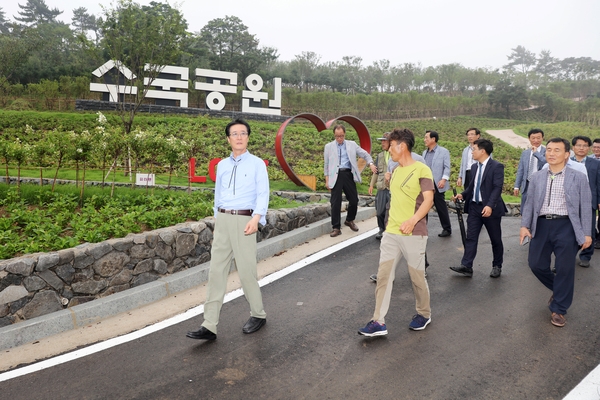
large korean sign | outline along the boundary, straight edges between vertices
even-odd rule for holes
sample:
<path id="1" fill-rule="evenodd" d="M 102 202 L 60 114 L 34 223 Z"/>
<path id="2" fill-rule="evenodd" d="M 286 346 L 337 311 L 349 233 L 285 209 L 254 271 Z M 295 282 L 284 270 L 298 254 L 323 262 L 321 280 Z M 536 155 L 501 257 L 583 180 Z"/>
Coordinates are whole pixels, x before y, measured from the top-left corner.
<path id="1" fill-rule="evenodd" d="M 163 66 L 157 78 L 152 81 L 148 78 L 144 78 L 144 85 L 148 88 L 146 98 L 156 99 L 156 104 L 183 107 L 188 107 L 189 83 L 189 69 L 185 67 L 171 66 Z M 271 98 L 265 89 L 263 79 L 257 74 L 251 74 L 244 78 L 245 90 L 241 91 L 242 98 L 241 111 L 245 113 L 251 113 L 273 115 L 281 115 L 281 78 L 273 78 L 273 93 Z M 96 78 L 104 78 L 104 83 L 90 83 L 90 91 L 103 93 L 103 100 L 117 102 L 125 95 L 136 95 L 139 88 L 124 84 L 137 78 L 134 73 L 118 61 L 110 60 L 92 72 Z M 222 110 L 227 103 L 226 95 L 237 93 L 238 77 L 237 73 L 195 68 L 194 89 L 207 92 L 206 99 L 206 107 L 211 110 Z M 148 71 L 152 67 L 147 63 L 144 70 Z M 112 70 L 117 73 L 106 74 Z"/>

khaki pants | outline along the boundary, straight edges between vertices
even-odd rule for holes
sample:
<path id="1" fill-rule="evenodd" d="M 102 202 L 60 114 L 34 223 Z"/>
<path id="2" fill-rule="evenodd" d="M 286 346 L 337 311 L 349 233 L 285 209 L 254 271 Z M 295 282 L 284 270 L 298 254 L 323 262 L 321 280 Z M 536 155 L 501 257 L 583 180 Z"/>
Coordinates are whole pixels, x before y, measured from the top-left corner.
<path id="1" fill-rule="evenodd" d="M 403 257 L 407 260 L 409 273 L 416 301 L 416 312 L 426 318 L 430 318 L 431 314 L 430 301 L 430 294 L 425 274 L 425 253 L 428 236 L 403 236 L 385 232 L 381 241 L 379 266 L 377 274 L 376 301 L 375 311 L 372 320 L 385 324 L 385 317 L 389 308 L 396 268 Z"/>
<path id="2" fill-rule="evenodd" d="M 211 252 L 211 259 L 209 273 L 207 299 L 204 306 L 204 321 L 202 326 L 216 334 L 221 309 L 226 290 L 228 277 L 232 258 L 235 257 L 236 265 L 244 294 L 250 305 L 250 315 L 259 318 L 267 318 L 264 310 L 260 288 L 257 281 L 257 250 L 256 233 L 249 235 L 244 235 L 244 229 L 251 217 L 249 216 L 234 215 L 219 213 L 215 224 L 214 235 Z"/>

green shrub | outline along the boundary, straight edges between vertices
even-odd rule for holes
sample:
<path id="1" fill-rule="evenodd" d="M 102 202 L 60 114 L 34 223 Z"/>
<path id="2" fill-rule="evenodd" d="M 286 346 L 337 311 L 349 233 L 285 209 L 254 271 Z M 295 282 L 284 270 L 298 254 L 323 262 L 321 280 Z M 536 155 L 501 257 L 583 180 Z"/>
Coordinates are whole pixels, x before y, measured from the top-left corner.
<path id="1" fill-rule="evenodd" d="M 7 110 L 20 111 L 25 111 L 32 110 L 33 108 L 31 104 L 26 100 L 24 99 L 18 98 L 11 102 L 9 106 L 8 105 Z"/>
<path id="2" fill-rule="evenodd" d="M 133 190 L 126 188 L 117 188 L 114 196 L 110 198 L 110 192 L 97 187 L 90 187 L 85 191 L 84 204 L 81 208 L 79 201 L 79 189 L 71 185 L 58 186 L 54 193 L 49 186 L 41 187 L 37 185 L 23 184 L 19 193 L 16 187 L 0 184 L 0 259 L 10 258 L 18 255 L 35 252 L 52 251 L 68 248 L 87 242 L 94 243 L 113 238 L 123 237 L 129 234 L 171 226 L 188 221 L 197 221 L 213 214 L 213 191 L 194 191 L 189 194 L 185 192 L 156 189 L 153 195 L 141 190 Z M 273 195 L 268 208 L 296 207 L 303 204 Z"/>

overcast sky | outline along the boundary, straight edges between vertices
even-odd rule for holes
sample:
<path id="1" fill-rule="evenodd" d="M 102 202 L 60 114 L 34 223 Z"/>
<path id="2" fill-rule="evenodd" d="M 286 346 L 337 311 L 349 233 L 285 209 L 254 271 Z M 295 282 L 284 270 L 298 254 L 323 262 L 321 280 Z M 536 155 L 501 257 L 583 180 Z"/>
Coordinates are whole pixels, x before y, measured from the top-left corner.
<path id="1" fill-rule="evenodd" d="M 321 56 L 321 62 L 341 60 L 343 56 L 360 56 L 363 60 L 363 66 L 371 65 L 373 61 L 387 59 L 394 65 L 406 62 L 420 63 L 424 66 L 458 63 L 470 68 L 479 67 L 499 68 L 506 64 L 511 49 L 521 45 L 537 54 L 542 50 L 550 50 L 554 58 L 589 57 L 600 61 L 600 0 L 510 0 L 498 1 L 464 0 L 449 1 L 445 0 L 410 1 L 386 0 L 221 0 L 216 1 L 187 0 L 179 2 L 168 2 L 173 6 L 179 5 L 187 22 L 189 31 L 197 32 L 210 20 L 227 16 L 237 16 L 260 41 L 261 46 L 277 47 L 281 61 L 291 60 L 303 51 L 313 51 Z M 101 5 L 111 8 L 111 1 L 78 0 L 67 7 L 64 0 L 46 0 L 47 6 L 64 11 L 58 19 L 70 24 L 73 8 L 84 6 L 94 15 L 101 15 Z M 17 3 L 26 4 L 26 0 L 0 0 L 0 5 L 10 20 L 20 9 Z M 142 4 L 149 4 L 151 0 L 137 0 Z"/>

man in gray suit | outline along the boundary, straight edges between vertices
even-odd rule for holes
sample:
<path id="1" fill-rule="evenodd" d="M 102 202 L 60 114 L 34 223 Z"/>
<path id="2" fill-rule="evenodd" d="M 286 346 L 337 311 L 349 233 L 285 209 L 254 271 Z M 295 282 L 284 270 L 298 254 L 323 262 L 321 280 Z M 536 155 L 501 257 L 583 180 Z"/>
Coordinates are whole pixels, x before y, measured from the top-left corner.
<path id="1" fill-rule="evenodd" d="M 591 236 L 593 245 L 581 251 L 579 255 L 580 260 L 579 263 L 580 266 L 586 268 L 590 267 L 590 261 L 594 251 L 594 245 L 596 238 L 595 226 L 596 224 L 596 212 L 600 198 L 600 162 L 592 156 L 588 158 L 588 153 L 592 142 L 590 138 L 586 136 L 575 136 L 571 143 L 575 154 L 570 160 L 585 166 L 592 196 L 592 214 L 591 218 L 592 224 Z"/>
<path id="2" fill-rule="evenodd" d="M 553 294 L 548 302 L 551 313 L 551 324 L 562 328 L 566 323 L 565 315 L 572 302 L 574 289 L 575 259 L 578 250 L 588 248 L 592 243 L 591 231 L 592 227 L 591 223 L 592 198 L 589 183 L 584 174 L 565 165 L 569 158 L 570 144 L 566 139 L 555 138 L 548 141 L 546 151 L 548 168 L 534 173 L 529 180 L 529 194 L 522 210 L 522 217 L 520 233 L 520 243 L 524 244 L 531 238 L 528 260 L 529 266 L 534 274 Z M 552 252 L 555 256 L 556 276 L 550 269 Z"/>
<path id="3" fill-rule="evenodd" d="M 354 231 L 359 230 L 354 221 L 357 212 L 358 200 L 358 195 L 355 182 L 361 182 L 361 178 L 357 163 L 357 156 L 363 158 L 368 164 L 372 172 L 376 174 L 377 170 L 369 153 L 360 147 L 353 141 L 345 140 L 345 126 L 338 124 L 333 129 L 335 140 L 326 145 L 324 151 L 324 170 L 326 186 L 331 192 L 331 217 L 333 230 L 330 234 L 331 238 L 341 235 L 341 215 L 342 192 L 344 192 L 349 203 L 346 220 L 344 224 Z"/>
<path id="4" fill-rule="evenodd" d="M 546 148 L 542 144 L 544 134 L 541 129 L 534 128 L 529 131 L 528 135 L 531 146 L 531 148 L 523 151 L 520 158 L 514 188 L 514 196 L 518 196 L 521 192 L 521 208 L 524 206 L 527 195 L 528 183 L 530 178 L 533 173 L 540 170 L 546 163 L 545 154 Z"/>
<path id="5" fill-rule="evenodd" d="M 436 131 L 426 131 L 424 142 L 427 148 L 423 153 L 423 157 L 426 163 L 432 171 L 436 188 L 434 195 L 434 204 L 438 214 L 443 231 L 437 236 L 442 237 L 450 236 L 452 231 L 447 205 L 444 194 L 449 189 L 450 165 L 450 154 L 448 150 L 438 145 L 439 135 Z"/>

